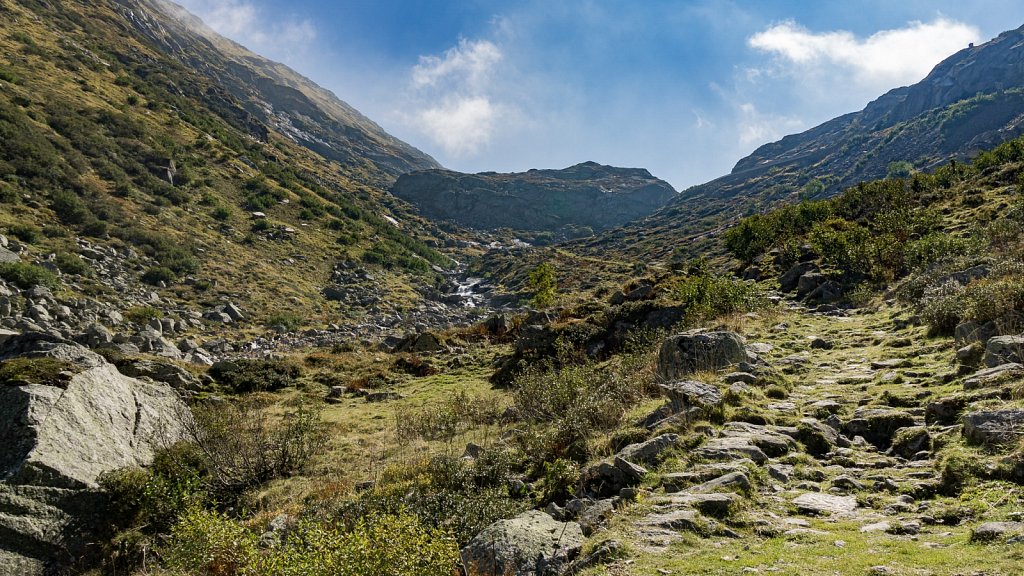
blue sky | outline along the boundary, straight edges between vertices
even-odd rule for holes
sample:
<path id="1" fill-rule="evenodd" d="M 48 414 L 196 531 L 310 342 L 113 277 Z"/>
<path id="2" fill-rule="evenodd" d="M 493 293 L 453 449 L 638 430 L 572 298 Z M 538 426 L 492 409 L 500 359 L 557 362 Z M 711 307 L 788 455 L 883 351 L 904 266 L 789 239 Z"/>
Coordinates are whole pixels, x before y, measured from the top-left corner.
<path id="1" fill-rule="evenodd" d="M 738 160 L 760 145 L 858 109 L 887 90 L 919 81 L 939 61 L 960 49 L 1024 24 L 1024 3 L 1017 0 L 893 1 L 529 0 L 398 1 L 394 0 L 177 0 L 219 32 L 274 60 L 282 61 L 327 88 L 396 135 L 434 156 L 445 167 L 468 172 L 558 168 L 589 160 L 620 166 L 643 167 L 681 189 L 726 174 Z"/>

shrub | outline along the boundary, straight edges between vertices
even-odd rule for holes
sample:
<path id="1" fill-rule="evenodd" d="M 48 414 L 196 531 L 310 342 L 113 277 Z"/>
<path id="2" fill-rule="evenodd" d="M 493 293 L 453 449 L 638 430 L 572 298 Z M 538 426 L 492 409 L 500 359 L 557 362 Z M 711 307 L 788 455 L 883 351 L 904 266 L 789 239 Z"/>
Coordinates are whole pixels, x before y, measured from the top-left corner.
<path id="1" fill-rule="evenodd" d="M 303 470 L 314 457 L 322 453 L 325 448 L 326 436 L 320 418 L 320 411 L 303 405 L 275 420 L 255 401 L 248 399 L 243 401 L 229 404 L 223 402 L 202 404 L 193 408 L 195 419 L 188 425 L 187 439 L 196 447 L 204 469 L 203 486 L 213 500 L 223 506 L 230 506 L 237 502 L 247 490 L 258 487 L 271 480 L 290 476 Z"/>
<path id="2" fill-rule="evenodd" d="M 169 268 L 161 266 L 155 266 L 147 269 L 140 278 L 144 283 L 156 286 L 162 284 L 170 284 L 177 280 L 177 274 Z"/>
<path id="3" fill-rule="evenodd" d="M 760 290 L 754 284 L 748 283 L 729 277 L 713 274 L 705 270 L 694 270 L 695 274 L 684 276 L 676 282 L 671 291 L 672 296 L 686 309 L 687 321 L 692 323 L 716 318 L 738 312 L 748 312 L 765 306 L 767 302 Z"/>
<path id="4" fill-rule="evenodd" d="M 217 382 L 236 393 L 245 393 L 257 391 L 274 391 L 294 385 L 297 379 L 301 374 L 301 367 L 294 363 L 282 361 L 249 359 L 238 359 L 229 361 L 218 362 L 210 368 L 209 373 Z"/>
<path id="5" fill-rule="evenodd" d="M 68 274 L 85 276 L 91 273 L 91 268 L 83 259 L 76 254 L 61 252 L 56 255 L 54 263 L 62 273 Z"/>
<path id="6" fill-rule="evenodd" d="M 39 240 L 42 231 L 37 227 L 33 225 L 25 223 L 11 225 L 8 229 L 8 233 L 12 236 L 21 241 L 30 244 L 32 244 Z"/>
<path id="7" fill-rule="evenodd" d="M 289 576 L 299 574 L 322 574 L 326 576 L 359 576 L 371 574 L 414 576 L 434 576 L 454 573 L 458 565 L 459 551 L 454 540 L 443 531 L 427 528 L 414 516 L 407 513 L 375 515 L 360 519 L 349 528 L 322 521 L 308 520 L 301 522 L 279 545 L 268 550 L 260 550 L 258 536 L 224 515 L 197 509 L 187 514 L 175 528 L 163 553 L 168 567 L 185 573 L 214 575 L 257 574 L 268 576 Z"/>
<path id="8" fill-rule="evenodd" d="M 534 294 L 532 300 L 533 305 L 543 308 L 550 306 L 554 301 L 556 292 L 557 284 L 554 268 L 550 263 L 544 262 L 531 271 L 528 276 L 527 286 Z"/>
<path id="9" fill-rule="evenodd" d="M 144 325 L 153 319 L 158 319 L 163 317 L 163 312 L 157 308 L 150 306 L 137 306 L 125 310 L 123 314 L 124 318 L 129 321 L 139 325 Z"/>
<path id="10" fill-rule="evenodd" d="M 225 221 L 229 219 L 231 215 L 231 211 L 229 208 L 222 206 L 218 206 L 213 210 L 211 214 L 213 218 L 219 221 Z"/>
<path id="11" fill-rule="evenodd" d="M 51 288 L 56 288 L 60 286 L 60 282 L 56 275 L 44 268 L 32 264 L 21 262 L 8 263 L 0 264 L 0 277 L 20 288 L 24 289 L 28 289 L 34 286 L 39 285 Z"/>

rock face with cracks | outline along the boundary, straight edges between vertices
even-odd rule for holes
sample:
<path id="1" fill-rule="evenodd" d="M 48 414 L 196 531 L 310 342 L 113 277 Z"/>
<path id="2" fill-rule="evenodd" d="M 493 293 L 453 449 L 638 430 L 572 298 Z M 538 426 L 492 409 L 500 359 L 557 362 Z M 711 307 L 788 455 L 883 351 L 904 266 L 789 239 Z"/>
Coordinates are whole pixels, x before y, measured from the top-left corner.
<path id="1" fill-rule="evenodd" d="M 5 343 L 2 359 L 21 358 L 64 362 L 59 386 L 28 382 L 0 387 L 0 440 L 5 447 L 0 458 L 0 536 L 0 576 L 50 574 L 67 570 L 89 559 L 91 535 L 103 527 L 103 495 L 97 489 L 99 475 L 115 469 L 149 464 L 156 449 L 183 438 L 189 412 L 175 391 L 165 384 L 146 382 L 121 375 L 114 366 L 76 344 L 46 341 L 34 335 L 23 335 Z"/>

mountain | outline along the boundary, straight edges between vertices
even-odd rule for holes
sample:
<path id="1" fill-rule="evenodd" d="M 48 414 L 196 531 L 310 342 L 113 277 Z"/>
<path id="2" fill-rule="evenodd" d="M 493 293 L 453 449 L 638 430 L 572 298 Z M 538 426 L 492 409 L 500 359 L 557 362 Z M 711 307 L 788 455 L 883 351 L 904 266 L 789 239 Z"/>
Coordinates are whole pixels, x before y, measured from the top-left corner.
<path id="1" fill-rule="evenodd" d="M 583 227 L 599 230 L 607 229 L 647 215 L 671 200 L 677 193 L 668 183 L 654 177 L 645 169 L 619 168 L 586 162 L 560 170 L 530 170 L 526 172 L 502 174 L 492 172 L 466 174 L 445 170 L 417 171 L 402 175 L 390 189 L 393 194 L 417 206 L 423 215 L 432 219 L 453 221 L 463 226 L 479 229 L 507 228 L 530 231 L 558 231 L 567 227 Z"/>
<path id="2" fill-rule="evenodd" d="M 984 44 L 967 47 L 938 64 L 921 82 L 889 91 L 858 112 L 843 115 L 809 130 L 763 146 L 739 161 L 728 175 L 682 191 L 674 200 L 650 217 L 600 238 L 593 247 L 664 258 L 680 246 L 688 254 L 697 254 L 711 245 L 705 241 L 741 216 L 759 212 L 774 205 L 807 197 L 825 198 L 861 181 L 884 177 L 892 170 L 898 174 L 914 170 L 929 170 L 951 159 L 965 160 L 980 151 L 1024 133 L 1024 27 L 1004 33 Z"/>
<path id="3" fill-rule="evenodd" d="M 129 25 L 167 54 L 215 82 L 218 88 L 228 92 L 253 118 L 330 160 L 356 165 L 368 161 L 391 177 L 412 170 L 440 167 L 431 157 L 388 134 L 376 124 L 328 91 L 284 65 L 268 60 L 217 34 L 181 7 L 165 0 L 117 0 Z"/>
<path id="4" fill-rule="evenodd" d="M 383 314 L 393 306 L 413 307 L 440 285 L 437 270 L 453 262 L 430 247 L 444 245 L 447 236 L 385 190 L 402 172 L 439 167 L 431 157 L 390 135 L 340 99 L 287 67 L 261 57 L 221 37 L 179 7 L 163 0 L 102 0 L 95 2 L 28 2 L 0 1 L 0 48 L 6 56 L 0 63 L 0 230 L 23 263 L 48 267 L 64 275 L 66 285 L 114 310 L 157 305 L 166 309 L 210 309 L 229 301 L 258 312 L 253 320 L 292 318 L 305 323 L 335 323 L 344 314 L 358 315 L 377 298 L 386 301 L 376 308 Z M 373 276 L 377 296 L 350 301 L 338 295 Z M 343 307 L 320 295 L 329 286 Z"/>

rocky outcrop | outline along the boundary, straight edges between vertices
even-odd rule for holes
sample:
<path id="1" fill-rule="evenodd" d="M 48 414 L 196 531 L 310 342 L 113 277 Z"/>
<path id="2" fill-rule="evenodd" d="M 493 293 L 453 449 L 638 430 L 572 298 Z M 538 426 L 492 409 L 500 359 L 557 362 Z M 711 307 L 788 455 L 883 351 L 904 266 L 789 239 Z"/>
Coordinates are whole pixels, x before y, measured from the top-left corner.
<path id="1" fill-rule="evenodd" d="M 658 375 L 665 380 L 672 380 L 682 378 L 699 371 L 716 370 L 748 361 L 750 358 L 745 348 L 743 340 L 737 333 L 721 331 L 715 332 L 693 331 L 669 337 L 661 347 L 658 360 Z"/>
<path id="2" fill-rule="evenodd" d="M 48 573 L 87 558 L 88 534 L 102 527 L 100 519 L 102 495 L 95 490 L 100 474 L 122 467 L 147 465 L 157 448 L 183 438 L 188 411 L 174 390 L 165 384 L 147 382 L 123 376 L 115 367 L 77 344 L 47 341 L 43 336 L 31 334 L 12 338 L 4 344 L 0 359 L 45 363 L 62 371 L 48 383 L 10 382 L 0 388 L 0 440 L 5 448 L 0 453 L 0 507 L 4 512 L 0 517 L 0 575 L 27 575 Z"/>
<path id="3" fill-rule="evenodd" d="M 527 511 L 514 518 L 496 522 L 483 530 L 461 551 L 462 561 L 473 574 L 496 574 L 518 576 L 545 576 L 561 574 L 563 570 L 580 552 L 584 538 L 580 525 L 575 522 L 560 523 L 543 511 Z"/>
<path id="4" fill-rule="evenodd" d="M 587 227 L 597 230 L 607 229 L 650 214 L 675 196 L 675 190 L 667 183 L 652 176 L 647 170 L 618 168 L 587 162 L 561 170 L 533 170 L 523 173 L 500 174 L 496 173 L 465 174 L 444 170 L 425 170 L 402 175 L 390 189 L 393 194 L 416 205 L 424 216 L 438 220 L 451 220 L 465 226 L 480 229 L 507 228 L 534 231 L 557 231 L 567 226 Z"/>

